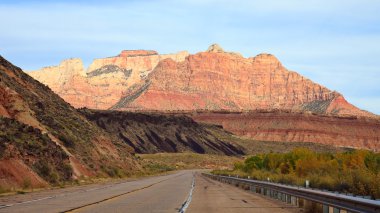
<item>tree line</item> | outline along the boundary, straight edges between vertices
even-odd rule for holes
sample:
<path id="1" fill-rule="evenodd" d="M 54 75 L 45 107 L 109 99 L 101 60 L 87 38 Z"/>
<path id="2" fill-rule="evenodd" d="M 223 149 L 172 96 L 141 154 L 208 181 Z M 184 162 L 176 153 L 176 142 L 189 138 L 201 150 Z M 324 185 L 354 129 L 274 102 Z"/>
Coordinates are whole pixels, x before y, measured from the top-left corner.
<path id="1" fill-rule="evenodd" d="M 318 153 L 305 148 L 297 148 L 290 152 L 286 153 L 276 153 L 260 154 L 248 157 L 244 162 L 235 163 L 233 170 L 224 170 L 214 171 L 215 174 L 228 174 L 244 176 L 250 176 L 250 178 L 258 180 L 267 180 L 279 183 L 304 186 L 307 179 L 310 183 L 310 187 L 353 194 L 353 195 L 370 196 L 376 199 L 380 199 L 380 154 L 365 150 L 352 150 L 340 153 Z"/>

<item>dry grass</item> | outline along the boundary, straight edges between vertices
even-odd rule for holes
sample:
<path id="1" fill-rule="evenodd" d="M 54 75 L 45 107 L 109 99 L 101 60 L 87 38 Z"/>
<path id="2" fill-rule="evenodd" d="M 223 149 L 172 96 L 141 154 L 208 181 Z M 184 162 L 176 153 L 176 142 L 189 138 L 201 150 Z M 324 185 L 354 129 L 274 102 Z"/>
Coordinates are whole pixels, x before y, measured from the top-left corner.
<path id="1" fill-rule="evenodd" d="M 183 169 L 232 169 L 236 162 L 241 162 L 244 160 L 241 158 L 228 156 L 218 155 L 205 154 L 189 153 L 158 153 L 154 154 L 139 154 L 138 156 L 141 160 L 142 165 L 146 168 L 148 168 L 152 165 L 161 166 L 164 168 L 171 168 L 172 170 Z"/>

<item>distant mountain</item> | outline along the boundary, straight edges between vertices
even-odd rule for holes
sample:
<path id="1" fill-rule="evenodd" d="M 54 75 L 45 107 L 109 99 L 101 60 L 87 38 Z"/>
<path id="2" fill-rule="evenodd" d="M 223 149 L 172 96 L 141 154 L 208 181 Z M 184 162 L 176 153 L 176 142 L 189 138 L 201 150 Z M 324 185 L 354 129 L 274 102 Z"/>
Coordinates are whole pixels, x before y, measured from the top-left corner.
<path id="1" fill-rule="evenodd" d="M 144 172 L 138 161 L 132 154 L 136 153 L 179 152 L 190 152 L 226 155 L 244 155 L 244 148 L 218 137 L 216 133 L 229 134 L 219 127 L 197 123 L 189 117 L 182 115 L 164 115 L 148 113 L 139 113 L 104 111 L 98 111 L 86 109 L 75 109 L 56 94 L 48 87 L 40 83 L 0 56 L 0 190 L 7 190 L 13 187 L 21 187 L 25 185 L 36 187 L 46 186 L 50 184 L 58 184 L 78 177 L 109 176 L 116 176 L 132 174 L 136 172 Z M 104 73 L 110 70 L 104 69 L 98 72 Z"/>
<path id="2" fill-rule="evenodd" d="M 175 110 L 191 111 L 196 110 L 213 110 L 242 111 L 262 109 L 267 110 L 276 109 L 298 111 L 309 111 L 321 114 L 348 115 L 366 116 L 373 117 L 374 114 L 361 110 L 347 102 L 342 95 L 325 87 L 315 83 L 295 72 L 287 70 L 272 54 L 260 54 L 254 57 L 244 58 L 239 53 L 227 52 L 215 44 L 209 47 L 207 51 L 191 55 L 184 51 L 176 54 L 166 55 L 159 55 L 156 51 L 132 50 L 122 51 L 118 56 L 95 60 L 85 72 L 81 59 L 72 59 L 64 61 L 58 66 L 50 67 L 28 73 L 36 79 L 47 85 L 64 99 L 76 107 L 86 107 L 96 109 L 136 110 L 158 110 L 162 111 Z"/>
<path id="3" fill-rule="evenodd" d="M 108 109 L 118 102 L 124 96 L 128 89 L 133 88 L 145 81 L 148 75 L 162 59 L 170 58 L 176 61 L 183 61 L 188 54 L 186 51 L 175 54 L 161 55 L 154 51 L 133 50 L 131 51 L 122 51 L 118 56 L 101 59 L 95 59 L 86 72 L 80 59 L 72 59 L 64 60 L 60 65 L 43 68 L 40 70 L 27 73 L 42 83 L 47 85 L 56 93 L 76 108 L 85 107 L 95 109 Z"/>
<path id="4" fill-rule="evenodd" d="M 139 170 L 139 165 L 132 157 L 133 149 L 116 137 L 112 136 L 88 120 L 46 86 L 40 83 L 0 56 L 0 173 L 1 177 L 0 184 L 1 190 L 16 186 L 21 186 L 26 183 L 34 187 L 46 185 L 50 183 L 57 184 L 80 176 L 114 176 L 116 171 L 122 171 L 126 174 Z"/>
<path id="5" fill-rule="evenodd" d="M 58 66 L 44 68 L 38 71 L 28 72 L 33 77 L 46 84 L 64 99 L 75 107 L 85 107 L 95 109 L 107 109 L 111 110 L 166 113 L 170 112 L 189 115 L 198 122 L 204 122 L 221 125 L 227 130 L 237 135 L 263 141 L 306 142 L 380 150 L 379 116 L 360 109 L 347 102 L 342 95 L 310 80 L 295 72 L 287 70 L 275 56 L 268 54 L 260 54 L 254 57 L 245 58 L 240 54 L 223 50 L 219 45 L 213 44 L 205 51 L 194 54 L 190 54 L 185 51 L 168 55 L 159 55 L 156 51 L 136 50 L 125 50 L 115 57 L 94 60 L 86 71 L 80 59 L 72 59 L 64 61 Z M 124 132 L 126 128 L 115 129 L 116 122 L 122 125 L 123 121 L 108 121 L 97 114 L 96 118 L 106 124 L 106 131 Z M 132 119 L 132 123 L 138 122 L 130 115 L 119 115 Z M 137 148 L 139 143 L 136 138 L 131 146 Z M 151 151 L 157 149 L 150 145 L 145 148 Z M 134 124 L 128 127 L 133 129 Z"/>

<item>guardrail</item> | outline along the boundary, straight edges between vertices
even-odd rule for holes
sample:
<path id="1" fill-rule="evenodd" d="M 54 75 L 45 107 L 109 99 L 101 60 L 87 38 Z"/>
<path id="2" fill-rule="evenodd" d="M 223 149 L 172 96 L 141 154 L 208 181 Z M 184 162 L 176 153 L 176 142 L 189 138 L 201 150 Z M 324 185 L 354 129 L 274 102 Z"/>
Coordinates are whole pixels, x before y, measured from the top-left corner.
<path id="1" fill-rule="evenodd" d="M 308 212 L 320 212 L 327 213 L 331 212 L 336 213 L 356 212 L 361 213 L 380 213 L 380 201 L 373 200 L 356 197 L 330 192 L 315 190 L 308 188 L 298 187 L 262 181 L 227 176 L 223 176 L 203 173 L 205 176 L 218 181 L 234 185 L 275 199 L 303 208 Z"/>

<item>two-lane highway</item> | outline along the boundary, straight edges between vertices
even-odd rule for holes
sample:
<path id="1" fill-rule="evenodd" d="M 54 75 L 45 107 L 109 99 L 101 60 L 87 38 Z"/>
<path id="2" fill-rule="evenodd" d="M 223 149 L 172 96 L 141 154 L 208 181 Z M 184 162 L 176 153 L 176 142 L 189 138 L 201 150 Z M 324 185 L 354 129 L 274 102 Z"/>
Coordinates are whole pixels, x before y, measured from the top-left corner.
<path id="1" fill-rule="evenodd" d="M 127 194 L 124 196 L 119 196 L 100 203 L 77 209 L 73 212 L 99 213 L 108 212 L 177 212 L 186 200 L 191 189 L 191 185 L 193 177 L 193 172 L 185 172 L 165 180 L 146 188 Z"/>
<path id="2" fill-rule="evenodd" d="M 184 203 L 189 200 L 188 205 L 187 212 L 283 212 L 300 212 L 297 208 L 244 191 L 232 186 L 220 183 L 205 177 L 194 171 L 181 171 L 176 173 L 163 176 L 151 177 L 133 181 L 101 185 L 85 186 L 77 188 L 70 188 L 45 192 L 40 192 L 0 198 L 0 212 L 26 212 L 30 213 L 37 212 L 137 212 L 178 212 Z M 195 179 L 195 187 L 193 191 L 192 188 L 193 179 Z M 187 198 L 192 190 L 192 199 Z"/>
<path id="3" fill-rule="evenodd" d="M 60 194 L 54 194 L 44 197 L 34 197 L 29 195 L 30 200 L 23 200 L 11 199 L 7 199 L 0 204 L 0 212 L 19 212 L 38 213 L 42 212 L 46 213 L 51 212 L 65 212 L 69 211 L 80 212 L 176 212 L 182 205 L 189 193 L 193 177 L 193 171 L 181 171 L 177 173 L 163 176 L 152 177 L 139 180 L 92 188 L 70 191 Z"/>

